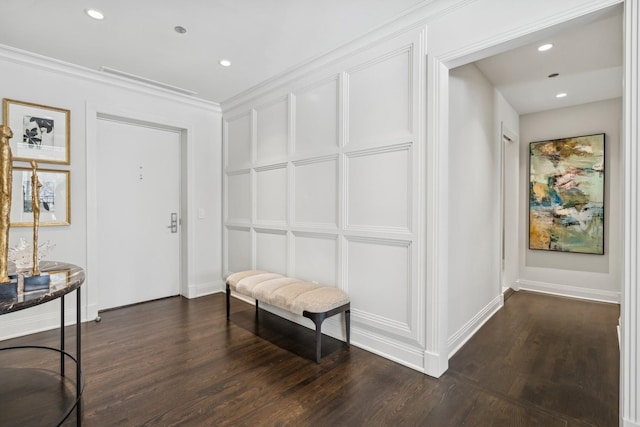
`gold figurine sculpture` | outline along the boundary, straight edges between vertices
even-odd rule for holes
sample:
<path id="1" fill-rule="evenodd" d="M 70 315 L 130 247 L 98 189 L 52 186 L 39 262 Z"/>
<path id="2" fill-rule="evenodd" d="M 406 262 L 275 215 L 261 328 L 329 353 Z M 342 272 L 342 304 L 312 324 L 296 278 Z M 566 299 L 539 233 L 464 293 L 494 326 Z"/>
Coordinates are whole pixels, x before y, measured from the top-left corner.
<path id="1" fill-rule="evenodd" d="M 31 178 L 32 186 L 32 202 L 33 224 L 33 263 L 32 276 L 39 276 L 40 274 L 38 259 L 38 232 L 40 212 L 40 200 L 39 196 L 42 185 L 37 176 L 37 163 L 33 159 L 30 163 L 32 168 L 32 174 Z"/>
<path id="2" fill-rule="evenodd" d="M 12 185 L 12 155 L 9 143 L 9 139 L 13 137 L 11 129 L 5 125 L 0 126 L 0 283 L 10 282 L 8 275 L 9 230 L 10 224 Z"/>

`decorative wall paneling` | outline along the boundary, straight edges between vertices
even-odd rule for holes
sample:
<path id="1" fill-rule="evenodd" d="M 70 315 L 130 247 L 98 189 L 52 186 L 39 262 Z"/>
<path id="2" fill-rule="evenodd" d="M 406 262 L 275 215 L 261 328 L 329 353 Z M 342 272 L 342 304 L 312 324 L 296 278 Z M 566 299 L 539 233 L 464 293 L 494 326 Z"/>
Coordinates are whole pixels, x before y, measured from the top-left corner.
<path id="1" fill-rule="evenodd" d="M 423 132 L 425 61 L 424 28 L 404 32 L 296 81 L 269 92 L 226 113 L 224 119 L 224 240 L 223 245 L 225 274 L 247 268 L 257 268 L 336 286 L 347 291 L 352 299 L 352 343 L 419 370 L 424 369 L 424 311 L 422 240 L 419 217 L 424 210 L 422 206 Z M 326 333 L 342 339 L 341 318 L 327 320 Z M 274 312 L 311 327 L 305 319 L 271 308 Z"/>
<path id="2" fill-rule="evenodd" d="M 254 168 L 256 194 L 255 205 L 255 223 L 263 225 L 286 226 L 288 222 L 288 214 L 287 203 L 288 199 L 287 184 L 287 164 L 276 164 L 257 168 Z"/>
<path id="3" fill-rule="evenodd" d="M 325 157 L 294 161 L 292 163 L 293 167 L 292 192 L 295 202 L 293 213 L 292 222 L 295 226 L 326 229 L 338 229 L 338 196 L 339 192 L 338 183 L 339 160 L 337 154 Z"/>

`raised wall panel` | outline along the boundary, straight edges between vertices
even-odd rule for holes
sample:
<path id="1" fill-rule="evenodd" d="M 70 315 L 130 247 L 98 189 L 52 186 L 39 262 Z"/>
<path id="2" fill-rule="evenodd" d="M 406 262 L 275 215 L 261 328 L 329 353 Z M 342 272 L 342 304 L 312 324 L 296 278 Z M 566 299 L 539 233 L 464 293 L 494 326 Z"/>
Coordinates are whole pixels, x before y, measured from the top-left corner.
<path id="1" fill-rule="evenodd" d="M 347 238 L 347 286 L 352 304 L 352 308 L 370 315 L 380 323 L 386 324 L 388 328 L 408 329 L 411 315 L 411 292 L 410 273 L 411 247 L 409 242 L 388 241 L 379 239 L 352 238 Z"/>
<path id="2" fill-rule="evenodd" d="M 281 160 L 286 157 L 287 153 L 288 137 L 288 104 L 286 98 L 268 105 L 256 108 L 257 126 L 257 143 L 256 150 L 258 162 Z"/>
<path id="3" fill-rule="evenodd" d="M 227 250 L 228 256 L 227 260 L 228 266 L 228 271 L 233 272 L 247 270 L 252 268 L 251 255 L 251 237 L 249 228 L 243 228 L 227 227 Z"/>
<path id="4" fill-rule="evenodd" d="M 347 155 L 347 228 L 380 228 L 399 231 L 406 231 L 410 229 L 410 221 L 411 205 L 410 201 L 411 159 L 411 149 L 409 144 L 395 148 L 354 153 Z"/>
<path id="5" fill-rule="evenodd" d="M 337 156 L 317 160 L 301 162 L 294 162 L 294 187 L 295 225 L 324 226 L 337 227 L 338 191 L 337 183 L 338 161 Z"/>
<path id="6" fill-rule="evenodd" d="M 410 136 L 412 132 L 411 120 L 412 114 L 412 86 L 411 49 L 407 49 L 371 62 L 360 68 L 349 72 L 348 83 L 348 100 L 349 144 L 368 145 Z"/>
<path id="7" fill-rule="evenodd" d="M 265 168 L 256 170 L 256 187 L 257 191 L 256 220 L 259 223 L 279 224 L 283 225 L 287 223 L 287 172 L 286 165 L 278 165 L 275 167 Z"/>
<path id="8" fill-rule="evenodd" d="M 337 78 L 303 90 L 295 94 L 296 123 L 295 154 L 301 154 L 326 150 L 338 147 L 338 82 Z"/>
<path id="9" fill-rule="evenodd" d="M 295 249 L 294 254 L 294 276 L 309 281 L 313 281 L 332 286 L 337 286 L 338 256 L 338 241 L 336 235 L 325 235 L 310 233 L 294 233 L 294 245 Z"/>
<path id="10" fill-rule="evenodd" d="M 286 275 L 287 271 L 287 239 L 286 232 L 282 231 L 264 230 L 256 229 L 256 268 L 258 269 Z"/>
<path id="11" fill-rule="evenodd" d="M 247 222 L 251 221 L 251 178 L 249 170 L 240 173 L 228 174 L 227 179 L 227 216 L 226 220 L 232 222 Z"/>
<path id="12" fill-rule="evenodd" d="M 427 323 L 424 307 L 428 297 L 424 291 L 424 228 L 426 158 L 424 154 L 426 114 L 426 57 L 424 47 L 426 28 L 420 27 L 360 46 L 344 57 L 322 64 L 318 70 L 299 73 L 269 82 L 258 90 L 224 105 L 231 117 L 250 111 L 252 128 L 251 165 L 226 171 L 227 175 L 251 168 L 252 186 L 251 223 L 252 267 L 276 272 L 345 289 L 350 295 L 352 307 L 352 343 L 417 369 L 423 369 Z M 323 329 L 330 336 L 344 339 L 344 316 L 336 316 L 324 322 Z M 308 321 L 290 315 L 291 320 L 308 325 Z M 242 227 L 244 222 L 227 224 Z"/>
<path id="13" fill-rule="evenodd" d="M 226 123 L 226 136 L 227 168 L 232 169 L 239 169 L 248 167 L 251 162 L 251 116 L 248 114 L 230 119 Z"/>

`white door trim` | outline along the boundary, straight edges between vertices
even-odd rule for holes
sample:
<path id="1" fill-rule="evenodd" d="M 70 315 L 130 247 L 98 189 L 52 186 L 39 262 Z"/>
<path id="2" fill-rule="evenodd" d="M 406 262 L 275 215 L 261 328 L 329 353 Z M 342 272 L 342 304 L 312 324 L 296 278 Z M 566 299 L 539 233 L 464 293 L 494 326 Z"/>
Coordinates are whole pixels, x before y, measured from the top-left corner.
<path id="1" fill-rule="evenodd" d="M 196 296 L 197 290 L 192 277 L 193 267 L 193 257 L 187 256 L 194 251 L 193 245 L 195 241 L 193 234 L 193 227 L 188 226 L 195 222 L 193 204 L 194 163 L 192 145 L 193 125 L 157 115 L 122 109 L 116 106 L 86 103 L 86 165 L 87 259 L 85 290 L 87 296 L 86 319 L 95 319 L 98 315 L 99 299 L 98 280 L 92 280 L 92 274 L 99 274 L 97 258 L 98 249 L 97 214 L 97 177 L 95 172 L 98 166 L 97 151 L 97 120 L 101 117 L 114 118 L 121 121 L 137 124 L 146 124 L 153 127 L 168 129 L 180 132 L 181 136 L 181 188 L 180 192 L 181 208 L 180 216 L 182 223 L 180 249 L 181 266 L 180 277 L 180 294 L 188 298 Z"/>
<path id="2" fill-rule="evenodd" d="M 511 269 L 517 269 L 517 265 L 513 266 L 508 264 L 506 251 L 508 239 L 518 239 L 517 232 L 515 237 L 507 231 L 506 219 L 511 216 L 507 213 L 506 196 L 506 181 L 507 177 L 506 173 L 506 169 L 509 164 L 507 155 L 508 153 L 507 147 L 511 145 L 519 146 L 519 134 L 510 129 L 502 120 L 500 126 L 500 137 L 501 164 L 500 168 L 501 182 L 501 217 L 500 221 L 502 233 L 501 251 L 502 257 L 500 264 L 500 276 L 499 291 L 504 304 L 504 291 L 510 288 L 516 290 L 516 284 L 510 283 L 505 286 L 505 272 Z"/>
<path id="3" fill-rule="evenodd" d="M 625 65 L 624 78 L 623 134 L 624 172 L 624 248 L 623 252 L 624 260 L 623 281 L 621 301 L 620 404 L 620 413 L 621 425 L 625 427 L 640 427 L 640 373 L 639 369 L 640 347 L 640 328 L 638 311 L 640 307 L 640 279 L 638 270 L 640 243 L 638 232 L 640 210 L 638 204 L 640 189 L 638 182 L 638 167 L 640 167 L 640 153 L 638 149 L 640 130 L 638 124 L 638 116 L 640 112 L 640 69 L 638 48 L 640 50 L 640 7 L 637 0 L 625 0 L 625 8 L 624 61 Z"/>

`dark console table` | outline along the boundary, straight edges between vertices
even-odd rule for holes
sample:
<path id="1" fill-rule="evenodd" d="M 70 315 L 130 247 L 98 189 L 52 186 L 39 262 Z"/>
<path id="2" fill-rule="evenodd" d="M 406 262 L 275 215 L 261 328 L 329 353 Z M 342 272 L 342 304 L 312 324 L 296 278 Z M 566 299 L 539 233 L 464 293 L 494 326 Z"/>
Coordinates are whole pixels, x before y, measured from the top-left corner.
<path id="1" fill-rule="evenodd" d="M 0 348 L 0 352 L 11 350 L 32 349 L 56 352 L 60 354 L 60 381 L 63 387 L 66 380 L 65 369 L 65 359 L 71 360 L 75 365 L 75 398 L 67 408 L 60 408 L 60 415 L 56 425 L 60 426 L 75 409 L 77 414 L 77 426 L 81 425 L 82 414 L 81 407 L 81 397 L 83 389 L 83 381 L 81 369 L 81 293 L 80 288 L 85 279 L 85 274 L 82 268 L 68 263 L 48 261 L 42 261 L 39 266 L 42 273 L 48 273 L 51 279 L 48 289 L 25 292 L 18 291 L 17 297 L 10 299 L 0 299 L 0 315 L 6 314 L 36 306 L 60 298 L 61 311 L 60 316 L 60 348 L 31 345 Z M 75 357 L 65 350 L 65 301 L 64 296 L 76 290 L 76 352 Z M 2 398 L 2 389 L 0 385 L 0 398 Z M 38 411 L 37 405 L 31 410 Z"/>

